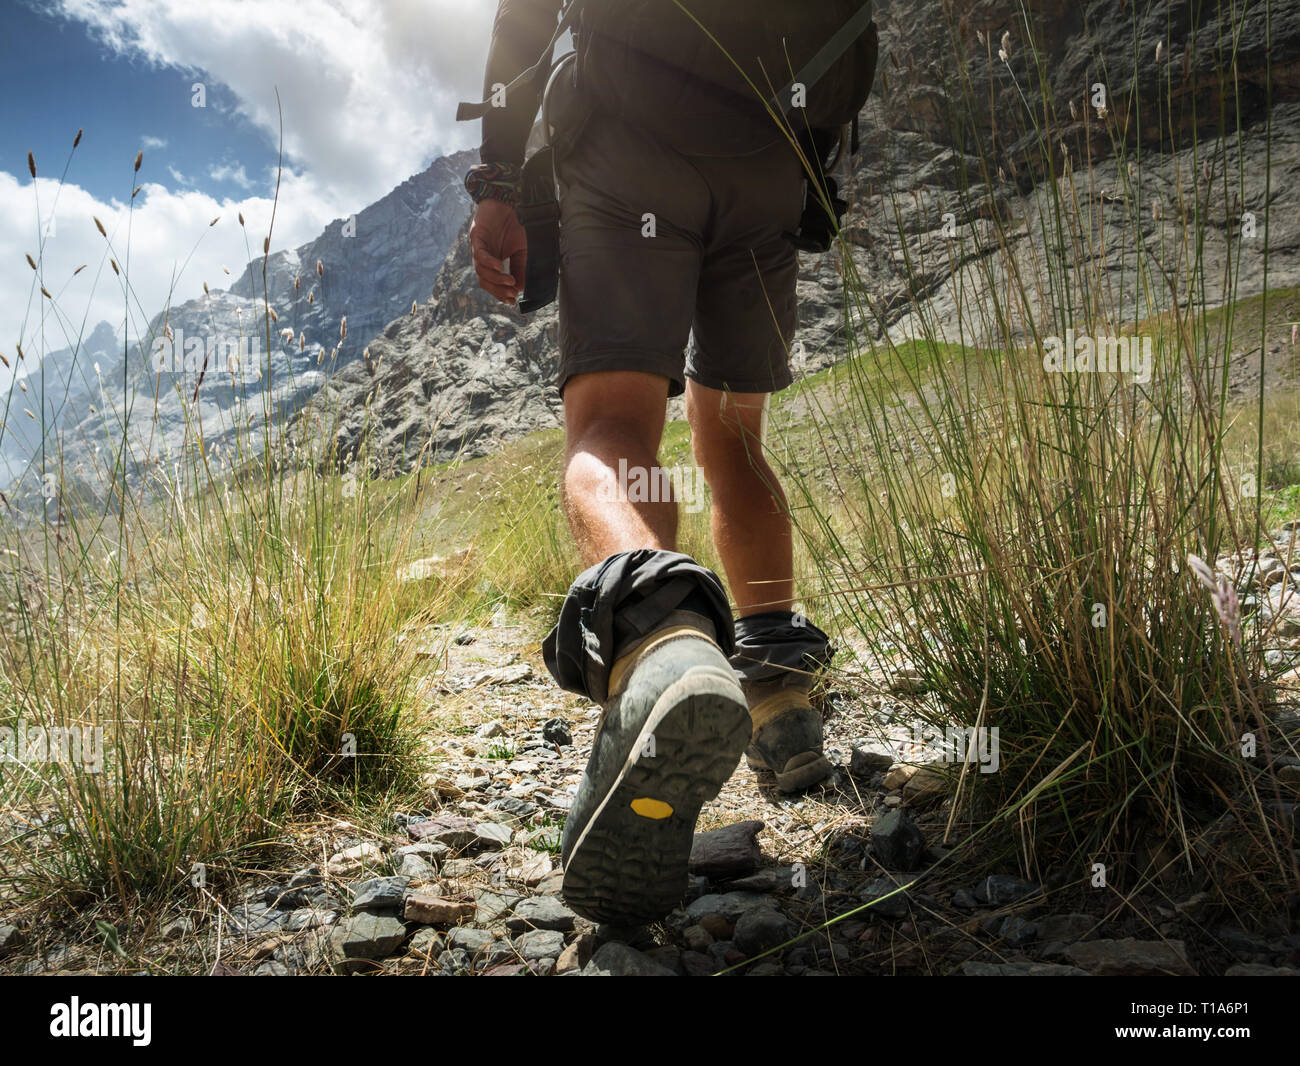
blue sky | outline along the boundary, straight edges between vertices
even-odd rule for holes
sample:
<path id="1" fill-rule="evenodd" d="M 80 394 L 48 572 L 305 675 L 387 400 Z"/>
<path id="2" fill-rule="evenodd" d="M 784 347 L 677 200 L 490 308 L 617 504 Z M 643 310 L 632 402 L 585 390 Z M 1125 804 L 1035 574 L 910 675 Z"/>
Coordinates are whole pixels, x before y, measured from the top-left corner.
<path id="1" fill-rule="evenodd" d="M 476 143 L 477 128 L 453 121 L 456 100 L 478 96 L 496 0 L 85 0 L 0 0 L 5 33 L 0 38 L 0 350 L 12 365 L 20 338 L 27 357 L 64 347 L 103 319 L 135 337 L 172 294 L 177 302 L 229 284 L 260 244 L 270 220 L 279 137 L 276 89 L 283 107 L 284 165 L 271 248 L 293 247 L 315 236 L 327 224 L 373 202 L 439 156 Z M 132 295 L 110 271 L 109 254 L 129 265 Z M 28 174 L 27 151 L 36 157 L 37 181 Z M 79 127 L 85 131 L 69 165 L 71 145 Z M 91 217 L 102 220 L 111 240 L 99 236 Z M 139 150 L 145 154 L 139 175 L 131 174 Z M 38 276 L 25 262 L 26 253 L 40 262 Z M 236 215 L 243 211 L 248 232 L 241 232 Z M 39 295 L 42 284 L 55 296 L 54 302 Z"/>

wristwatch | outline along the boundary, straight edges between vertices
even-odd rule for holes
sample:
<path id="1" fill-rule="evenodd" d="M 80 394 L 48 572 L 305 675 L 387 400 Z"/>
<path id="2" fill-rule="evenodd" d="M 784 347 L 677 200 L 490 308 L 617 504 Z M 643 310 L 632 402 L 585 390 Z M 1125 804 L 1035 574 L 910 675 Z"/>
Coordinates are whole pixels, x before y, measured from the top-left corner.
<path id="1" fill-rule="evenodd" d="M 470 168 L 464 179 L 465 186 L 472 200 L 477 204 L 485 199 L 498 199 L 512 206 L 517 205 L 520 197 L 521 166 L 504 163 L 480 163 Z"/>

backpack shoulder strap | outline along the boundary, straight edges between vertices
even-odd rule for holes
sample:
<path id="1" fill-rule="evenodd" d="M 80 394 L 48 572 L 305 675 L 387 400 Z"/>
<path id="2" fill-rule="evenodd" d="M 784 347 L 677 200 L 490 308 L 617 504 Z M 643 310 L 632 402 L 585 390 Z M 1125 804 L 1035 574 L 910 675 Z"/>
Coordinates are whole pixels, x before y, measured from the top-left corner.
<path id="1" fill-rule="evenodd" d="M 788 118 L 792 109 L 793 87 L 797 84 L 810 87 L 822 78 L 835 63 L 867 29 L 873 18 L 873 5 L 871 0 L 866 0 L 863 4 L 795 75 L 791 81 L 771 98 L 773 109 Z"/>
<path id="2" fill-rule="evenodd" d="M 567 30 L 573 27 L 584 4 L 583 0 L 569 0 L 553 35 L 536 61 L 506 86 L 506 98 L 510 98 L 515 91 L 527 88 L 539 98 L 551 69 L 551 60 L 555 45 Z M 492 102 L 490 98 L 477 102 L 462 101 L 457 106 L 456 121 L 481 119 L 492 107 Z"/>

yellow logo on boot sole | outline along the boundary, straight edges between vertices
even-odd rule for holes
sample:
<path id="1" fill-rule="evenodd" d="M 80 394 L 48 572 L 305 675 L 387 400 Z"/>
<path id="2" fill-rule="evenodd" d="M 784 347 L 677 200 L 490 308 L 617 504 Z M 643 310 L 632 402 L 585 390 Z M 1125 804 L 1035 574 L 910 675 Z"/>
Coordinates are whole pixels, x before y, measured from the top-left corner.
<path id="1" fill-rule="evenodd" d="M 673 808 L 668 803 L 648 797 L 644 797 L 631 800 L 630 807 L 635 813 L 642 817 L 658 820 L 666 818 L 673 814 Z"/>

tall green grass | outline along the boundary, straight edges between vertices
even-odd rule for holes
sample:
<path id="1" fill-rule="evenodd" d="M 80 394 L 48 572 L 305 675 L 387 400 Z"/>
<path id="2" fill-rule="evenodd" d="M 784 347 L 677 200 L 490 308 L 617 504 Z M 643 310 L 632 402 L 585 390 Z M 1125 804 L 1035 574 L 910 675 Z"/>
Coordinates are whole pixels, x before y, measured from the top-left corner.
<path id="1" fill-rule="evenodd" d="M 903 648 L 931 697 L 917 712 L 930 726 L 997 729 L 1002 757 L 998 773 L 979 773 L 975 763 L 951 766 L 954 841 L 995 812 L 995 831 L 980 836 L 980 856 L 990 864 L 1014 859 L 1030 875 L 1087 887 L 1101 863 L 1121 893 L 1176 875 L 1203 877 L 1202 844 L 1224 861 L 1215 878 L 1270 910 L 1278 906 L 1277 885 L 1299 885 L 1290 820 L 1275 813 L 1280 792 L 1263 769 L 1282 742 L 1266 720 L 1260 665 L 1270 628 L 1247 621 L 1239 638 L 1189 570 L 1187 559 L 1255 548 L 1264 531 L 1264 367 L 1259 366 L 1258 438 L 1230 447 L 1229 355 L 1263 339 L 1265 311 L 1236 319 L 1240 259 L 1268 255 L 1268 204 L 1259 207 L 1258 241 L 1232 240 L 1228 265 L 1218 274 L 1206 246 L 1244 182 L 1230 155 L 1191 134 L 1168 137 L 1193 152 L 1181 175 L 1174 159 L 1137 148 L 1113 113 L 1088 116 L 1108 137 L 1109 160 L 1063 155 L 1066 101 L 1054 99 L 1027 18 L 1013 29 L 1022 62 L 992 64 L 996 86 L 972 83 L 970 55 L 954 24 L 944 65 L 951 142 L 958 146 L 958 188 L 948 204 L 922 200 L 893 174 L 869 209 L 887 212 L 910 278 L 950 265 L 956 313 L 943 322 L 927 300 L 907 306 L 914 336 L 906 344 L 844 243 L 840 250 L 847 292 L 846 330 L 858 355 L 844 364 L 821 416 L 799 432 L 817 439 L 820 467 L 836 471 L 836 491 L 827 492 L 800 467 L 786 466 L 797 496 L 792 510 L 840 629 L 863 634 L 883 667 Z M 1155 359 L 1152 375 L 1048 371 L 1043 352 L 1066 333 L 1151 337 Z M 1020 100 L 1019 129 L 1000 131 L 1002 143 L 1028 144 L 1021 167 L 1040 176 L 1032 191 L 1013 190 L 975 115 L 1008 82 Z M 1232 861 L 1210 833 L 1227 811 L 1248 846 Z M 1149 173 L 1199 193 L 1166 198 L 1155 227 Z M 1236 132 L 1226 69 L 1223 135 Z M 1109 88 L 1142 105 L 1137 84 Z M 1104 269 L 1118 253 L 1127 257 L 1127 272 Z M 1169 85 L 1156 111 L 1167 119 Z M 1242 755 L 1253 736 L 1259 755 Z"/>

